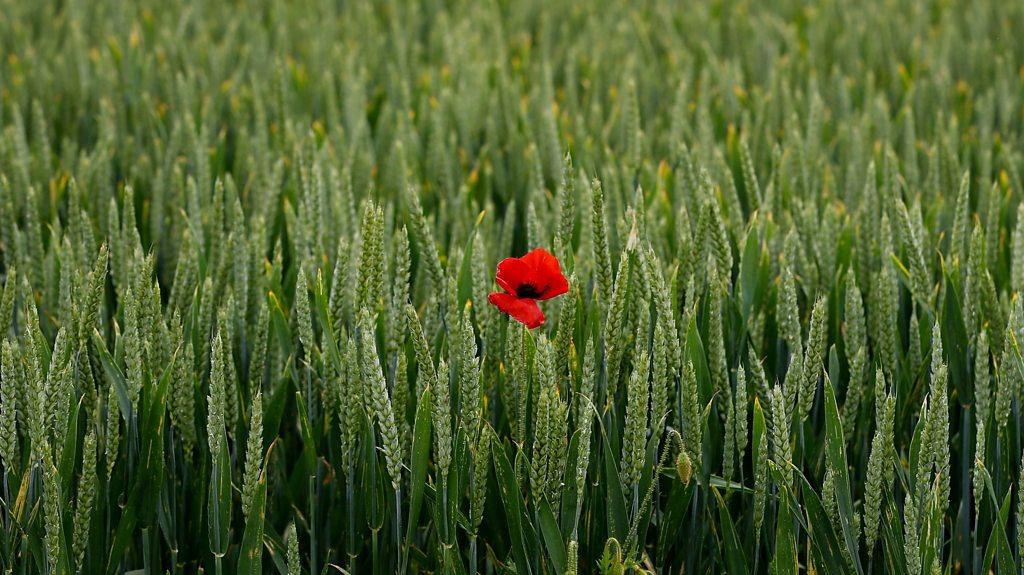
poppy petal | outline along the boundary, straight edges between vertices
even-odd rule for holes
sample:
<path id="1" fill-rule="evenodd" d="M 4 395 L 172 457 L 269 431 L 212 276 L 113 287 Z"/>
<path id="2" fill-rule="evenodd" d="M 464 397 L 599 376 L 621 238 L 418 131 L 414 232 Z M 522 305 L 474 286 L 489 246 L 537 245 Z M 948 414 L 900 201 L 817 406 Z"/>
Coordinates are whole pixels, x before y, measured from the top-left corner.
<path id="1" fill-rule="evenodd" d="M 530 275 L 531 283 L 536 286 L 540 295 L 536 299 L 545 300 L 567 293 L 569 287 L 568 282 L 561 270 L 559 260 L 544 248 L 536 248 L 525 255 L 520 259 L 529 266 L 532 272 Z"/>
<path id="2" fill-rule="evenodd" d="M 488 301 L 494 305 L 517 321 L 525 325 L 528 329 L 533 329 L 542 325 L 545 321 L 545 317 L 535 300 L 531 299 L 518 298 L 513 295 L 499 292 L 489 294 Z"/>
<path id="3" fill-rule="evenodd" d="M 498 263 L 496 277 L 496 283 L 509 294 L 515 294 L 520 286 L 531 281 L 533 274 L 532 268 L 521 258 L 507 258 Z"/>

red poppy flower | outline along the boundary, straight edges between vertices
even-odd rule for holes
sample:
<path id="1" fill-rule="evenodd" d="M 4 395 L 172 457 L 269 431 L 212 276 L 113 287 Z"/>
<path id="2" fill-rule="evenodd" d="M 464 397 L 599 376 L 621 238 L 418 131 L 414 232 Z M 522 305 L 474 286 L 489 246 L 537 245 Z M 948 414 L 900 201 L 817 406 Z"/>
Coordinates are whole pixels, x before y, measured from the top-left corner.
<path id="1" fill-rule="evenodd" d="M 544 323 L 545 318 L 536 301 L 549 299 L 568 292 L 568 283 L 561 271 L 558 259 L 543 248 L 536 248 L 520 258 L 506 258 L 497 265 L 496 282 L 504 291 L 490 294 L 488 301 L 530 329 L 536 328 Z"/>

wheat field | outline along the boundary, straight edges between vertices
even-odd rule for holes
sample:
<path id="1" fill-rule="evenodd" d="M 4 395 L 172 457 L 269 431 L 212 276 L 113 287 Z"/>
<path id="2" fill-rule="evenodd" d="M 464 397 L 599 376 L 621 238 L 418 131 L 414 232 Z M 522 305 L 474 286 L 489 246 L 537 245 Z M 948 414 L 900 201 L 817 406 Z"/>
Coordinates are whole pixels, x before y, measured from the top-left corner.
<path id="1" fill-rule="evenodd" d="M 0 572 L 14 574 L 558 574 L 1017 574 L 1024 572 L 1024 299 L 1024 3 L 993 0 L 659 0 L 574 2 L 570 0 L 225 0 L 0 0 Z"/>

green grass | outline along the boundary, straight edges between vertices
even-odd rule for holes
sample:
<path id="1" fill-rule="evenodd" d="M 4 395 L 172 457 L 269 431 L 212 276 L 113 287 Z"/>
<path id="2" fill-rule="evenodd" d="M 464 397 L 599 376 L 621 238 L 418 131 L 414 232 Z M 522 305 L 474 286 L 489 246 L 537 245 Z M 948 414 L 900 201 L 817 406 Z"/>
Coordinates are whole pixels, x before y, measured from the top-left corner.
<path id="1" fill-rule="evenodd" d="M 650 1 L 489 0 L 451 2 L 0 0 L 0 435 L 0 572 L 22 574 L 203 573 L 675 573 L 1020 574 L 1024 568 L 1022 479 L 1024 282 L 1024 3 L 992 0 Z M 538 246 L 553 251 L 570 281 L 569 294 L 541 303 L 548 322 L 530 332 L 487 304 L 497 262 Z"/>

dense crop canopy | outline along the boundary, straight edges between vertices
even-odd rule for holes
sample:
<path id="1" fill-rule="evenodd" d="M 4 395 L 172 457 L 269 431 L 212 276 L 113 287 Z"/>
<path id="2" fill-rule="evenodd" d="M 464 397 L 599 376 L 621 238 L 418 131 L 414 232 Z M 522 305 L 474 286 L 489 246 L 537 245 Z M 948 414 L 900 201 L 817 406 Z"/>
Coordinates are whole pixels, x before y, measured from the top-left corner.
<path id="1" fill-rule="evenodd" d="M 0 532 L 0 572 L 23 574 L 627 573 L 1017 574 L 1024 566 L 1024 357 L 1024 2 L 988 0 L 727 1 L 403 0 L 366 1 L 0 0 Z"/>

